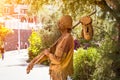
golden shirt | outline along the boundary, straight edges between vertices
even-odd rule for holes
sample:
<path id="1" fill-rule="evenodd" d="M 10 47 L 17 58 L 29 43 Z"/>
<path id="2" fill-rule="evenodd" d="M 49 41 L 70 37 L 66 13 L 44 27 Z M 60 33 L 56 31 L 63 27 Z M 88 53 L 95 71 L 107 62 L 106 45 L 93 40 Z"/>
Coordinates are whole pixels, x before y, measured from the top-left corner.
<path id="1" fill-rule="evenodd" d="M 66 80 L 66 78 L 68 75 L 72 75 L 73 73 L 73 59 L 74 45 L 74 41 L 72 35 L 69 33 L 65 34 L 65 35 L 60 37 L 58 41 L 55 45 L 54 47 L 54 51 L 53 51 L 54 53 L 49 55 L 50 63 L 51 61 L 50 66 L 50 76 L 51 76 L 53 80 Z"/>

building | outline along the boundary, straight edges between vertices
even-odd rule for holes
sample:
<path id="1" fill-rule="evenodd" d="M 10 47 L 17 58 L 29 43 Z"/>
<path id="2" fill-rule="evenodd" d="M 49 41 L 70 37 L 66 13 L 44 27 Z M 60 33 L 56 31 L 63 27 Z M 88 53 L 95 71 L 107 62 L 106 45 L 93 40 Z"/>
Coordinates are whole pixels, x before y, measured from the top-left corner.
<path id="1" fill-rule="evenodd" d="M 5 40 L 4 45 L 6 51 L 13 50 L 19 49 L 17 48 L 19 47 L 21 49 L 27 48 L 26 47 L 27 44 L 29 47 L 29 43 L 28 41 L 30 34 L 31 36 L 32 30 L 32 29 L 36 28 L 36 21 L 37 21 L 35 16 L 28 16 L 27 13 L 28 7 L 29 9 L 28 5 L 16 5 L 6 4 L 2 7 L 1 11 L 2 9 L 2 16 L 0 18 L 0 23 L 4 26 L 8 28 L 13 29 L 14 33 L 15 34 L 13 34 L 6 36 Z"/>
<path id="2" fill-rule="evenodd" d="M 18 49 L 19 45 L 20 44 L 20 49 L 26 49 L 26 43 L 28 48 L 29 47 L 29 43 L 28 40 L 32 32 L 32 30 L 23 30 L 23 28 L 20 32 L 20 37 L 21 35 L 20 39 L 20 43 L 19 42 L 18 44 L 18 30 L 17 29 L 13 29 L 14 33 L 15 34 L 11 34 L 7 36 L 6 36 L 4 44 L 5 50 L 5 51 L 16 50 Z"/>

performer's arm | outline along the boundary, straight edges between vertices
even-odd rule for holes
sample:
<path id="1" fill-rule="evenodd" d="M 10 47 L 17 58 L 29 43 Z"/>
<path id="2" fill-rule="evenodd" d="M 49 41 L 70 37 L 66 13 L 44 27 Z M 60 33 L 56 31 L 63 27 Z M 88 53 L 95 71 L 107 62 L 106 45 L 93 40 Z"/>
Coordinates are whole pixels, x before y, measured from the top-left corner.
<path id="1" fill-rule="evenodd" d="M 67 54 L 69 50 L 71 45 L 70 46 L 71 41 L 70 43 L 71 39 L 71 37 L 68 37 L 63 40 L 61 45 L 60 48 L 56 50 L 54 54 L 53 54 L 46 50 L 45 53 L 46 56 L 48 56 L 52 64 L 60 64 L 64 58 L 65 56 L 62 56 L 66 54 L 67 56 Z"/>

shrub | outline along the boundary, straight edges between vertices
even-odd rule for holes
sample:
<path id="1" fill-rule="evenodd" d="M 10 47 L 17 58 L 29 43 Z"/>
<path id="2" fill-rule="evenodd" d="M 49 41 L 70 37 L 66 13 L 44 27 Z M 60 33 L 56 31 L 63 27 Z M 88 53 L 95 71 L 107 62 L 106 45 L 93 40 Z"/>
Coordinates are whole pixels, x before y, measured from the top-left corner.
<path id="1" fill-rule="evenodd" d="M 101 57 L 97 65 L 97 69 L 95 71 L 93 76 L 93 80 L 120 80 L 120 77 L 117 76 L 120 75 L 119 68 L 120 70 L 120 55 L 116 53 L 117 45 L 116 47 L 115 41 L 111 40 L 107 38 L 102 42 L 101 41 L 101 45 L 98 49 L 98 51 L 101 55 Z M 118 72 L 117 74 L 115 73 Z"/>
<path id="2" fill-rule="evenodd" d="M 97 62 L 99 61 L 100 55 L 95 48 L 90 48 L 92 47 L 88 48 L 89 49 L 85 50 L 81 48 L 80 48 L 75 52 L 74 57 L 74 72 L 73 77 L 72 75 L 73 80 L 91 80 L 92 75 L 94 72 L 95 71 Z"/>
<path id="3" fill-rule="evenodd" d="M 40 38 L 38 33 L 36 32 L 32 32 L 31 36 L 29 38 L 30 47 L 28 49 L 29 53 L 28 54 L 29 56 L 29 60 L 31 60 L 36 56 L 37 56 L 40 51 L 40 48 L 42 47 L 40 47 L 42 43 L 41 40 L 41 38 Z"/>

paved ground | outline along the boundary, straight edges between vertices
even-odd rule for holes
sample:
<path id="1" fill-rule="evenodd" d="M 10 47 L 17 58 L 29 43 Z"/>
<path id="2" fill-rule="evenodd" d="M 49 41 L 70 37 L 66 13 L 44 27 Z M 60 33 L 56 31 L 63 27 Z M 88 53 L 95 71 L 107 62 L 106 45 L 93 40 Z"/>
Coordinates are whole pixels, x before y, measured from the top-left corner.
<path id="1" fill-rule="evenodd" d="M 47 66 L 39 65 L 35 65 L 32 71 L 28 74 L 26 74 L 26 68 L 28 64 L 29 63 L 26 63 L 27 58 L 28 60 L 27 50 L 21 50 L 20 53 L 17 51 L 9 51 L 5 53 L 5 57 L 4 60 L 1 60 L 0 58 L 0 80 L 50 80 L 49 73 L 49 67 Z"/>

